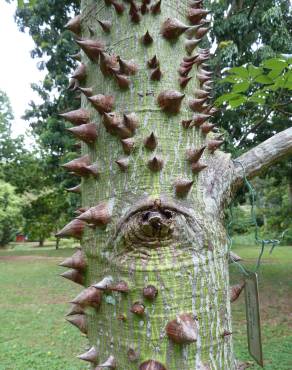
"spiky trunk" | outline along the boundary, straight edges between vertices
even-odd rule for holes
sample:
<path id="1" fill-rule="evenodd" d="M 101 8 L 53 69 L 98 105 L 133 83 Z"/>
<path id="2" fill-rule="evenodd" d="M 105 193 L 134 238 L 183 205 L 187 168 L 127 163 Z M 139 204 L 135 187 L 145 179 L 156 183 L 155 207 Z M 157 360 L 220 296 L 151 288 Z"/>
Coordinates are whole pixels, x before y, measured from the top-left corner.
<path id="1" fill-rule="evenodd" d="M 210 52 L 197 46 L 206 32 L 205 18 L 207 13 L 201 7 L 201 1 L 104 1 L 82 0 L 81 16 L 68 26 L 73 32 L 79 32 L 77 42 L 82 48 L 82 66 L 75 73 L 73 85 L 83 92 L 82 109 L 61 115 L 77 126 L 70 132 L 83 141 L 81 158 L 70 162 L 64 167 L 81 177 L 82 203 L 78 218 L 66 226 L 57 236 L 72 236 L 82 240 L 82 251 L 62 265 L 73 269 L 63 276 L 85 286 L 85 290 L 76 298 L 69 320 L 87 335 L 92 348 L 79 358 L 92 363 L 95 368 L 184 370 L 191 369 L 236 369 L 236 364 L 232 347 L 227 238 L 223 223 L 223 207 L 229 196 L 232 183 L 240 181 L 229 155 L 217 150 L 223 141 L 213 131 L 213 125 L 208 121 L 215 112 L 209 102 L 211 79 L 208 68 L 205 64 Z"/>

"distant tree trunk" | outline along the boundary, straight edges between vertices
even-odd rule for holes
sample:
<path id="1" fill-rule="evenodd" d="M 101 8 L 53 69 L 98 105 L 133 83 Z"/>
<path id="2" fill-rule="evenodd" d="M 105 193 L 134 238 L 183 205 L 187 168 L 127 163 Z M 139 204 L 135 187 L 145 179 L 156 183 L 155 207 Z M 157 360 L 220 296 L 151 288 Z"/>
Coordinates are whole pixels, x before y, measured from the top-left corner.
<path id="1" fill-rule="evenodd" d="M 39 245 L 37 246 L 42 247 L 44 246 L 44 239 L 40 239 L 39 241 Z"/>
<path id="2" fill-rule="evenodd" d="M 55 249 L 58 250 L 59 248 L 60 238 L 56 238 L 56 240 Z"/>
<path id="3" fill-rule="evenodd" d="M 82 177 L 82 209 L 79 216 L 58 233 L 59 237 L 73 236 L 82 239 L 82 249 L 61 265 L 75 269 L 62 275 L 87 287 L 74 301 L 75 305 L 68 320 L 88 335 L 92 350 L 79 358 L 91 361 L 97 369 L 107 368 L 151 370 L 236 369 L 232 340 L 228 263 L 228 245 L 224 223 L 224 208 L 243 180 L 242 166 L 231 161 L 230 155 L 217 150 L 222 142 L 207 119 L 216 112 L 207 100 L 211 86 L 208 68 L 204 63 L 209 58 L 209 51 L 194 46 L 206 31 L 204 25 L 192 29 L 185 15 L 195 25 L 204 18 L 202 13 L 193 12 L 186 1 L 166 0 L 162 1 L 124 2 L 83 0 L 81 20 L 82 39 L 76 40 L 82 48 L 82 63 L 70 84 L 76 87 L 81 80 L 86 89 L 82 98 L 82 110 L 66 113 L 62 116 L 77 126 L 70 131 L 82 140 L 82 157 L 64 166 Z M 291 128 L 238 159 L 245 167 L 247 176 L 253 177 L 260 171 L 292 150 Z M 79 33 L 79 18 L 72 21 L 68 28 Z M 193 9 L 200 3 L 193 1 Z"/>

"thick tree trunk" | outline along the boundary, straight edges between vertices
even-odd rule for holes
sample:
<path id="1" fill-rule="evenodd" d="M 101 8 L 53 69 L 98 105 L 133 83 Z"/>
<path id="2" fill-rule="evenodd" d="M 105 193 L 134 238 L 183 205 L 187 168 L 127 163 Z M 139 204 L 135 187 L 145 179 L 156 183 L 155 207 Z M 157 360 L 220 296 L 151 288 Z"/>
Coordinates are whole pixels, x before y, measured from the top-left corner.
<path id="1" fill-rule="evenodd" d="M 94 144 L 82 144 L 82 154 L 90 156 L 64 166 L 82 176 L 82 212 L 79 218 L 65 227 L 58 235 L 82 238 L 82 249 L 61 265 L 75 269 L 63 276 L 86 286 L 85 290 L 74 301 L 73 314 L 68 319 L 87 334 L 90 344 L 95 348 L 80 358 L 91 361 L 96 368 L 189 370 L 194 369 L 237 369 L 232 346 L 228 266 L 228 251 L 226 234 L 223 224 L 223 209 L 230 196 L 234 184 L 240 184 L 240 176 L 229 155 L 216 150 L 221 143 L 214 133 L 204 133 L 209 128 L 200 121 L 207 118 L 199 114 L 212 113 L 212 108 L 192 99 L 197 88 L 197 99 L 209 85 L 199 81 L 200 74 L 206 76 L 202 64 L 208 53 L 197 48 L 191 53 L 189 41 L 191 37 L 200 36 L 194 29 L 188 31 L 180 24 L 168 28 L 169 23 L 182 22 L 191 25 L 185 16 L 189 10 L 188 1 L 163 0 L 160 11 L 155 2 L 143 1 L 141 10 L 136 10 L 134 2 L 123 2 L 124 13 L 115 1 L 103 1 L 83 0 L 81 21 L 82 39 L 101 40 L 105 45 L 96 44 L 95 50 L 82 40 L 78 42 L 83 49 L 82 60 L 86 67 L 86 87 L 93 87 L 93 95 L 101 94 L 114 96 L 114 104 L 108 97 L 105 105 L 100 102 L 101 96 L 90 98 L 82 97 L 82 106 L 97 125 L 98 137 Z M 88 123 L 88 116 L 77 112 L 63 116 L 75 124 Z M 193 56 L 200 53 L 188 72 L 181 69 L 188 68 Z M 139 70 L 128 66 L 124 61 L 133 61 Z M 183 80 L 186 76 L 193 77 L 190 81 Z M 136 117 L 139 127 L 134 129 Z M 118 64 L 117 56 L 123 59 Z"/>

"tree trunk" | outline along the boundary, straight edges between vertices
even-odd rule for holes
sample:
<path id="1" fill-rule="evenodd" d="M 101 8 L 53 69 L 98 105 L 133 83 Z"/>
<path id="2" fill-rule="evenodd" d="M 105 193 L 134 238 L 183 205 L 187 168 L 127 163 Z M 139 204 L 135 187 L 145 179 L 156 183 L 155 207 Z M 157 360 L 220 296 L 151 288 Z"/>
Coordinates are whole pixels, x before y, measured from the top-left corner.
<path id="1" fill-rule="evenodd" d="M 92 350 L 79 357 L 93 363 L 97 368 L 176 370 L 201 369 L 237 369 L 232 345 L 228 263 L 228 246 L 223 216 L 223 210 L 235 188 L 242 183 L 241 168 L 233 163 L 229 155 L 217 150 L 222 142 L 205 121 L 215 110 L 201 99 L 209 89 L 207 66 L 201 65 L 208 57 L 208 51 L 197 48 L 192 51 L 192 40 L 201 38 L 205 26 L 191 29 L 186 15 L 189 10 L 188 1 L 165 0 L 161 3 L 146 1 L 138 4 L 127 2 L 83 0 L 81 20 L 82 38 L 77 40 L 83 50 L 82 58 L 86 71 L 86 82 L 82 87 L 93 87 L 93 93 L 89 90 L 80 90 L 91 97 L 82 96 L 83 111 L 66 113 L 62 116 L 78 126 L 71 131 L 83 141 L 81 158 L 64 166 L 82 177 L 82 208 L 80 216 L 56 235 L 82 238 L 82 249 L 61 265 L 75 269 L 63 276 L 87 287 L 74 301 L 73 314 L 67 319 L 87 334 Z M 98 136 L 87 131 L 89 118 L 91 122 L 96 122 Z M 69 23 L 68 28 L 78 33 L 78 18 L 73 26 Z M 86 39 L 103 41 L 91 47 Z M 190 19 L 195 26 L 201 17 L 194 16 Z M 81 79 L 75 72 L 75 88 Z M 287 135 L 291 146 L 291 130 Z"/>
<path id="2" fill-rule="evenodd" d="M 39 247 L 43 247 L 44 245 L 44 241 L 45 240 L 41 239 L 39 241 Z"/>

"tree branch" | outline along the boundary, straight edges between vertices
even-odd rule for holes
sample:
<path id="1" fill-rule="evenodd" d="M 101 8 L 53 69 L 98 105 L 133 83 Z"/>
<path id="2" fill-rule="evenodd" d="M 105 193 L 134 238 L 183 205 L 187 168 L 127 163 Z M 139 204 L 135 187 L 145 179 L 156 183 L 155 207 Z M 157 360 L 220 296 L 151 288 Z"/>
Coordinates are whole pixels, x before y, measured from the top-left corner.
<path id="1" fill-rule="evenodd" d="M 249 19 L 252 13 L 257 2 L 257 0 L 254 0 L 254 1 L 251 7 L 247 16 L 247 19 Z"/>
<path id="2" fill-rule="evenodd" d="M 276 162 L 282 159 L 292 155 L 292 127 L 291 127 L 275 135 L 239 157 L 235 161 L 234 174 L 232 182 L 232 188 L 235 190 L 242 185 L 245 176 L 250 179 L 256 176 Z"/>

